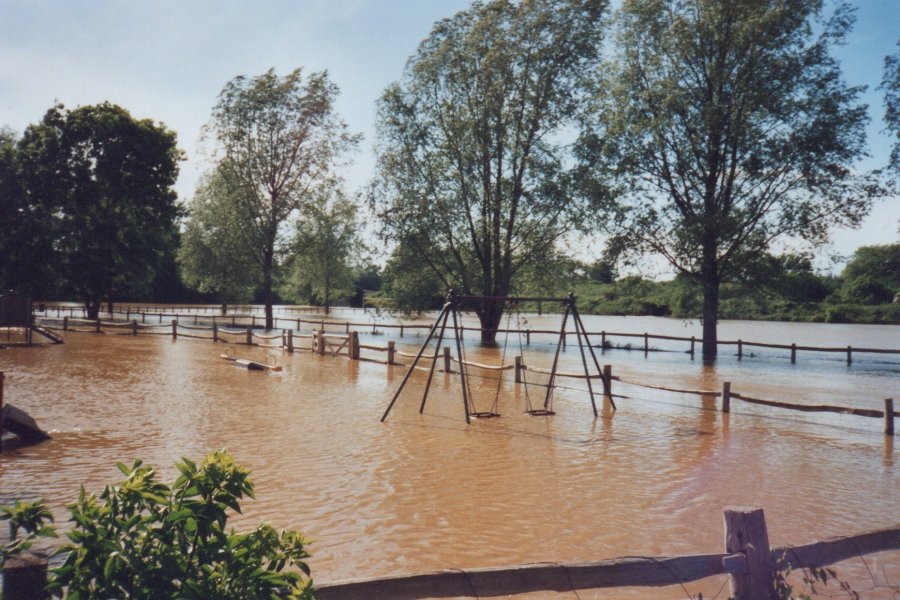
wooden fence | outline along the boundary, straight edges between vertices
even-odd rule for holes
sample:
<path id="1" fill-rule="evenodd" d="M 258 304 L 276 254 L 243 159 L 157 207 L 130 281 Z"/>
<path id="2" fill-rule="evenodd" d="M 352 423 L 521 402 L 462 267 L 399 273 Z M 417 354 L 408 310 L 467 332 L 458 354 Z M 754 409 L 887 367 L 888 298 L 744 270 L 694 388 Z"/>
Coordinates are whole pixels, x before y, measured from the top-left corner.
<path id="1" fill-rule="evenodd" d="M 724 511 L 725 552 L 673 557 L 624 557 L 587 563 L 546 563 L 475 569 L 462 569 L 370 579 L 318 584 L 314 593 L 318 600 L 355 600 L 361 598 L 376 600 L 415 600 L 452 597 L 487 598 L 546 591 L 566 592 L 625 587 L 652 587 L 681 585 L 710 577 L 727 574 L 730 578 L 731 596 L 747 600 L 771 600 L 780 573 L 802 569 L 818 569 L 835 563 L 869 554 L 900 549 L 900 523 L 884 529 L 845 537 L 840 537 L 798 546 L 770 547 L 764 511 L 758 508 L 726 507 Z M 43 557 L 29 553 L 4 563 L 3 597 L 11 600 L 44 598 L 43 586 L 47 583 L 47 560 Z"/>
<path id="2" fill-rule="evenodd" d="M 731 596 L 749 600 L 770 600 L 773 596 L 777 574 L 787 570 L 816 569 L 855 557 L 873 553 L 900 549 L 900 523 L 885 529 L 798 546 L 770 548 L 763 509 L 727 506 L 724 510 L 725 547 L 722 553 L 669 557 L 624 557 L 588 563 L 545 563 L 493 568 L 442 571 L 373 579 L 319 584 L 315 593 L 318 600 L 349 600 L 358 598 L 404 600 L 457 597 L 476 598 L 501 597 L 541 591 L 570 592 L 616 587 L 645 587 L 679 585 L 718 575 L 730 575 Z"/>
<path id="3" fill-rule="evenodd" d="M 112 320 L 116 314 L 124 316 L 126 321 L 136 320 L 141 324 L 170 322 L 191 323 L 196 326 L 204 323 L 228 325 L 232 327 L 247 326 L 254 328 L 265 323 L 264 318 L 255 314 L 258 310 L 248 306 L 230 307 L 245 311 L 222 315 L 215 312 L 216 307 L 202 305 L 193 307 L 177 306 L 156 308 L 161 310 L 149 311 L 144 307 L 121 307 L 108 317 Z M 396 330 L 402 338 L 406 332 L 427 331 L 432 325 L 417 323 L 391 323 L 330 321 L 325 318 L 313 319 L 280 316 L 272 318 L 275 328 L 303 330 L 304 325 L 322 331 L 343 329 L 346 335 L 352 330 L 375 333 L 379 331 Z M 746 349 L 762 348 L 788 351 L 792 365 L 797 362 L 798 352 L 807 352 L 845 355 L 847 365 L 853 364 L 853 354 L 874 354 L 900 356 L 900 349 L 841 346 L 812 346 L 808 345 L 763 343 L 739 340 L 718 340 L 718 346 L 734 346 L 738 360 L 743 359 Z M 587 333 L 602 350 L 617 349 L 612 340 L 619 339 L 637 339 L 640 343 L 633 348 L 629 342 L 624 348 L 642 350 L 646 356 L 652 349 L 649 343 L 654 340 L 687 343 L 685 352 L 694 358 L 698 341 L 696 336 L 674 336 L 644 333 L 598 331 Z M 560 337 L 560 331 L 552 329 L 510 328 L 497 328 L 496 333 L 524 336 L 526 345 L 530 345 L 532 335 Z M 42 317 L 49 318 L 55 310 L 57 318 L 69 317 L 73 320 L 75 311 L 85 312 L 82 307 L 43 305 Z M 282 307 L 278 310 L 284 314 L 290 309 L 300 311 L 317 307 Z M 461 327 L 462 331 L 481 332 L 481 327 Z M 575 335 L 574 331 L 563 332 L 564 343 L 568 335 Z"/>
<path id="4" fill-rule="evenodd" d="M 350 329 L 351 323 L 330 323 L 326 321 L 314 321 L 322 328 L 313 330 L 311 334 L 298 334 L 292 329 L 285 329 L 278 333 L 264 333 L 251 327 L 229 328 L 214 323 L 210 326 L 184 325 L 175 318 L 168 323 L 151 325 L 139 323 L 135 320 L 126 322 L 62 318 L 61 328 L 44 323 L 46 329 L 78 332 L 111 333 L 123 335 L 153 334 L 170 336 L 174 340 L 180 337 L 226 343 L 278 348 L 293 352 L 306 349 L 319 355 L 346 356 L 350 359 L 392 365 L 407 366 L 396 358 L 411 358 L 416 355 L 398 350 L 394 341 L 387 341 L 386 345 L 362 344 L 359 339 L 359 332 Z M 880 407 L 871 409 L 819 404 L 801 404 L 762 399 L 739 393 L 732 387 L 732 382 L 724 382 L 721 390 L 700 390 L 676 388 L 629 380 L 613 375 L 611 365 L 604 365 L 602 372 L 589 376 L 603 383 L 603 395 L 612 398 L 630 398 L 613 392 L 613 383 L 675 393 L 720 398 L 722 413 L 730 413 L 732 400 L 736 400 L 751 404 L 808 412 L 824 412 L 882 419 L 884 434 L 894 436 L 894 420 L 897 414 L 893 409 L 893 398 L 879 399 Z M 549 370 L 526 364 L 523 356 L 516 356 L 513 363 L 494 365 L 465 361 L 465 366 L 488 371 L 514 371 L 515 384 L 524 384 L 526 371 L 548 376 Z M 445 346 L 441 356 L 423 354 L 421 360 L 442 360 L 442 368 L 435 369 L 450 374 L 457 359 L 451 356 L 450 348 Z M 556 378 L 586 379 L 585 373 L 557 371 Z M 345 333 L 327 332 L 325 325 L 341 325 Z M 371 353 L 386 354 L 385 360 L 365 355 Z M 304 348 L 300 340 L 310 340 L 312 344 Z M 527 385 L 543 385 L 530 381 Z"/>

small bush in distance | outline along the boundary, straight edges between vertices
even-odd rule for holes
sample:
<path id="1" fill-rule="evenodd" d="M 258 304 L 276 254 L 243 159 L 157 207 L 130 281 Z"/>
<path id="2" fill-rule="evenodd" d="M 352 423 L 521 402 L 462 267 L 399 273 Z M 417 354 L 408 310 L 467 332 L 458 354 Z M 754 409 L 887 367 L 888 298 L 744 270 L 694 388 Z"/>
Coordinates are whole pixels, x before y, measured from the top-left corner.
<path id="1" fill-rule="evenodd" d="M 55 570 L 50 585 L 51 590 L 73 600 L 92 598 L 122 598 L 141 599 L 160 598 L 236 600 L 313 598 L 304 538 L 297 532 L 276 530 L 268 524 L 262 524 L 246 534 L 225 530 L 229 511 L 241 512 L 239 501 L 245 496 L 254 498 L 248 471 L 236 465 L 232 457 L 224 452 L 210 453 L 199 465 L 186 459 L 176 465 L 180 474 L 171 486 L 158 482 L 156 470 L 136 460 L 131 466 L 116 464 L 126 477 L 119 486 L 107 486 L 99 496 L 85 494 L 83 486 L 77 502 L 69 506 L 74 527 L 67 535 L 71 542 L 58 550 L 68 554 L 63 565 Z"/>

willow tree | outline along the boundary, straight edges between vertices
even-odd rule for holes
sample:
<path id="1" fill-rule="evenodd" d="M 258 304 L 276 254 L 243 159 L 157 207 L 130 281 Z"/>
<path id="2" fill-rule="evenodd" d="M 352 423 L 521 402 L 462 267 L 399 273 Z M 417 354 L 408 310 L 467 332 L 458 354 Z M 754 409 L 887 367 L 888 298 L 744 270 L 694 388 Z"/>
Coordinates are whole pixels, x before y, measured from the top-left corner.
<path id="1" fill-rule="evenodd" d="M 378 118 L 380 144 L 379 169 L 373 200 L 388 238 L 410 248 L 406 253 L 423 260 L 444 285 L 472 295 L 508 296 L 521 269 L 589 216 L 588 203 L 573 198 L 569 192 L 567 132 L 581 108 L 581 83 L 597 57 L 601 40 L 601 18 L 607 0 L 497 0 L 474 3 L 471 8 L 439 22 L 408 62 L 402 80 L 388 87 L 380 99 Z M 493 341 L 504 308 L 500 304 L 488 303 L 474 307 L 481 321 L 483 341 Z"/>
<path id="2" fill-rule="evenodd" d="M 316 199 L 300 216 L 296 223 L 296 231 L 293 241 L 286 289 L 290 295 L 319 303 L 325 306 L 327 315 L 330 306 L 336 298 L 353 296 L 355 292 L 354 269 L 363 248 L 359 233 L 360 225 L 357 219 L 357 205 L 337 191 L 332 190 Z"/>
<path id="3" fill-rule="evenodd" d="M 349 133 L 346 126 L 335 113 L 334 103 L 339 91 L 324 72 L 313 73 L 304 78 L 300 68 L 280 78 L 271 70 L 256 77 L 238 76 L 223 87 L 206 131 L 216 140 L 216 167 L 230 201 L 236 203 L 238 212 L 244 216 L 243 251 L 255 265 L 265 308 L 266 328 L 273 328 L 273 273 L 278 264 L 278 256 L 289 243 L 287 232 L 291 218 L 322 190 L 336 184 L 335 170 L 342 155 L 358 143 L 359 137 Z"/>
<path id="4" fill-rule="evenodd" d="M 257 279 L 251 253 L 246 252 L 252 241 L 248 235 L 252 230 L 244 225 L 253 215 L 244 212 L 245 205 L 231 194 L 221 175 L 220 170 L 214 170 L 202 178 L 187 209 L 187 217 L 177 257 L 182 279 L 186 285 L 201 292 L 214 294 L 224 306 L 229 302 L 246 302 L 251 300 Z"/>
<path id="5" fill-rule="evenodd" d="M 888 130 L 894 137 L 889 162 L 889 168 L 900 179 L 900 42 L 898 42 L 898 50 L 893 54 L 886 57 L 884 61 L 884 70 L 881 86 L 885 94 L 884 100 L 885 112 L 884 120 Z"/>
<path id="6" fill-rule="evenodd" d="M 756 260 L 777 239 L 805 240 L 815 244 L 826 240 L 830 226 L 856 226 L 869 210 L 875 188 L 854 175 L 853 163 L 864 155 L 866 107 L 857 101 L 862 88 L 844 84 L 839 63 L 830 52 L 844 40 L 854 21 L 852 10 L 840 4 L 831 16 L 823 15 L 823 0 L 625 0 L 615 16 L 616 38 L 614 55 L 601 71 L 594 132 L 583 137 L 581 148 L 600 178 L 617 177 L 626 192 L 612 241 L 614 249 L 658 253 L 703 290 L 703 356 L 716 357 L 720 282 L 748 261 Z"/>

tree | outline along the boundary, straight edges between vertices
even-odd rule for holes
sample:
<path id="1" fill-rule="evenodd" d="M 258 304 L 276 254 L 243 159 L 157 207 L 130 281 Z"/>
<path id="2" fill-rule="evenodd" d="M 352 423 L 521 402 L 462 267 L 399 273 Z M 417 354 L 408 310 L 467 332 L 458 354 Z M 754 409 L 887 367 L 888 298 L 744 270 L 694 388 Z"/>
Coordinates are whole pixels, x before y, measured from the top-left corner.
<path id="1" fill-rule="evenodd" d="M 401 81 L 388 87 L 380 99 L 378 121 L 380 141 L 379 172 L 371 199 L 383 225 L 383 234 L 404 247 L 403 253 L 416 255 L 446 288 L 450 286 L 465 294 L 507 296 L 514 287 L 517 275 L 543 251 L 591 216 L 589 203 L 570 196 L 565 135 L 581 107 L 580 84 L 598 56 L 606 0 L 495 0 L 474 3 L 472 7 L 438 23 L 410 60 Z M 483 341 L 492 341 L 502 315 L 502 304 L 488 303 L 474 307 L 481 322 Z"/>
<path id="2" fill-rule="evenodd" d="M 874 246 L 864 246 L 857 249 L 841 274 L 843 281 L 843 292 L 848 300 L 869 304 L 890 303 L 900 291 L 900 243 Z"/>
<path id="3" fill-rule="evenodd" d="M 287 286 L 290 292 L 296 296 L 301 290 L 306 290 L 308 298 L 325 306 L 327 314 L 330 305 L 336 298 L 353 296 L 355 292 L 354 279 L 354 263 L 362 247 L 358 234 L 357 206 L 339 193 L 332 191 L 317 198 L 301 215 L 297 223 L 290 266 L 291 272 Z"/>
<path id="4" fill-rule="evenodd" d="M 884 118 L 887 128 L 895 137 L 889 160 L 889 168 L 900 178 L 900 41 L 898 41 L 898 51 L 884 58 L 884 72 L 881 87 L 884 91 L 885 116 Z"/>
<path id="5" fill-rule="evenodd" d="M 736 3 L 713 0 L 625 0 L 615 19 L 617 34 L 615 55 L 600 73 L 595 122 L 582 141 L 583 156 L 597 178 L 614 177 L 624 188 L 622 207 L 612 228 L 611 247 L 617 251 L 659 252 L 681 273 L 697 281 L 703 292 L 703 356 L 716 357 L 720 283 L 746 262 L 756 260 L 776 239 L 788 237 L 818 243 L 825 239 L 831 226 L 856 226 L 867 213 L 878 187 L 854 175 L 852 164 L 864 154 L 866 107 L 856 101 L 863 88 L 847 86 L 842 80 L 838 61 L 829 52 L 844 40 L 854 21 L 852 9 L 842 3 L 828 20 L 823 20 L 822 0 L 744 0 Z"/>
<path id="6" fill-rule="evenodd" d="M 185 284 L 203 293 L 213 293 L 224 304 L 230 302 L 247 302 L 252 298 L 257 278 L 254 271 L 255 264 L 251 256 L 245 250 L 252 241 L 247 238 L 248 230 L 244 225 L 252 216 L 243 212 L 245 205 L 230 194 L 219 169 L 203 177 L 190 203 L 181 245 L 178 250 L 177 258 Z"/>
<path id="7" fill-rule="evenodd" d="M 0 214 L 4 215 L 0 243 L 0 293 L 12 290 L 18 293 L 44 297 L 55 291 L 57 280 L 53 242 L 56 237 L 56 221 L 51 206 L 37 201 L 26 193 L 21 174 L 21 162 L 15 132 L 5 128 L 0 128 Z"/>
<path id="8" fill-rule="evenodd" d="M 304 79 L 299 68 L 280 79 L 272 70 L 254 78 L 236 77 L 223 88 L 207 129 L 218 143 L 217 169 L 230 198 L 239 204 L 246 244 L 240 251 L 251 257 L 257 268 L 265 308 L 266 328 L 273 328 L 273 274 L 287 242 L 285 231 L 291 217 L 325 189 L 334 186 L 337 178 L 334 173 L 338 158 L 357 144 L 360 138 L 347 132 L 347 127 L 334 113 L 334 103 L 339 91 L 324 72 L 314 73 Z"/>
<path id="9" fill-rule="evenodd" d="M 89 318 L 97 318 L 102 298 L 112 299 L 117 294 L 142 291 L 150 284 L 161 255 L 160 250 L 175 233 L 176 195 L 172 188 L 176 179 L 180 157 L 174 133 L 148 119 L 136 120 L 125 109 L 108 103 L 68 110 L 61 105 L 51 108 L 40 123 L 28 127 L 19 145 L 22 175 L 29 205 L 44 213 L 53 215 L 55 239 L 53 245 L 65 285 L 84 302 Z"/>

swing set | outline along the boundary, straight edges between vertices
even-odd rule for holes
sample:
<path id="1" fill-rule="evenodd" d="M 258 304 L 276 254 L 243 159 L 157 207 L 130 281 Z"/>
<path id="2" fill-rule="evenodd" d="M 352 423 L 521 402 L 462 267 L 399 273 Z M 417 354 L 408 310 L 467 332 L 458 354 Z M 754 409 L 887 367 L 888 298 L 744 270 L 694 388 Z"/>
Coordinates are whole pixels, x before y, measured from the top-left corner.
<path id="1" fill-rule="evenodd" d="M 455 343 L 466 424 L 470 423 L 470 418 L 488 418 L 499 417 L 498 408 L 502 377 L 498 377 L 492 404 L 488 410 L 477 410 L 469 382 L 468 367 L 497 368 L 468 362 L 465 356 L 464 329 L 460 313 L 461 303 L 501 303 L 515 309 L 520 355 L 522 357 L 522 335 L 520 305 L 525 302 L 538 302 L 561 303 L 564 307 L 563 317 L 555 353 L 542 405 L 532 406 L 528 390 L 527 371 L 523 371 L 526 407 L 525 414 L 532 416 L 551 416 L 555 414 L 552 403 L 561 349 L 565 343 L 567 323 L 571 315 L 574 326 L 594 415 L 598 414 L 591 377 L 604 377 L 576 306 L 575 296 L 571 293 L 563 298 L 504 296 L 483 296 L 459 295 L 450 289 L 443 306 L 422 345 L 380 420 L 384 422 L 425 352 L 432 339 L 437 340 L 419 410 L 423 413 L 440 353 L 447 336 L 448 321 L 452 323 L 453 336 Z M 513 311 L 507 310 L 507 325 L 500 370 L 508 368 L 504 363 L 509 342 L 510 322 Z M 588 349 L 596 374 L 591 373 L 584 347 Z M 610 396 L 611 407 L 615 410 L 616 406 Z"/>

